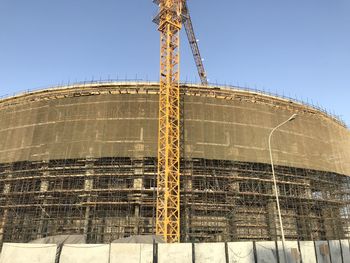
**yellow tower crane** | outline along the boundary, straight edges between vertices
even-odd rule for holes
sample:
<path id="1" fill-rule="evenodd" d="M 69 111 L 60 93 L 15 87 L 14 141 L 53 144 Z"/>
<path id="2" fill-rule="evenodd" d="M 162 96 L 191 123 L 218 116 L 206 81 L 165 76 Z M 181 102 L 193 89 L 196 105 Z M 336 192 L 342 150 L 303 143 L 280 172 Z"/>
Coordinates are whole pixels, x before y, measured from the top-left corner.
<path id="1" fill-rule="evenodd" d="M 179 67 L 180 59 L 179 53 L 180 43 L 180 31 L 184 23 L 191 47 L 202 84 L 207 85 L 207 80 L 206 75 L 193 29 L 192 23 L 189 14 L 186 0 L 153 0 L 159 7 L 159 12 L 154 20 L 158 25 L 158 29 L 160 32 L 160 79 L 159 102 L 158 154 L 157 200 L 156 215 L 156 234 L 162 236 L 167 243 L 180 242 L 180 82 L 180 71 Z"/>

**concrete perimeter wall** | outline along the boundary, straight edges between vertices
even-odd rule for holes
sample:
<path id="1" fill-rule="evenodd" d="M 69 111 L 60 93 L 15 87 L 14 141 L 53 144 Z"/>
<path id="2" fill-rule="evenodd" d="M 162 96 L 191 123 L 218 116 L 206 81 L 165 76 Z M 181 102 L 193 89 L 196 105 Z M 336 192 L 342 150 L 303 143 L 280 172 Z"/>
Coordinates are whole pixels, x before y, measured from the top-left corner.
<path id="1" fill-rule="evenodd" d="M 346 263 L 350 262 L 349 240 L 331 240 L 327 241 L 287 241 L 285 246 L 286 256 L 286 262 L 284 256 L 281 242 L 268 241 L 262 242 L 240 242 L 218 243 L 190 243 L 168 244 L 81 244 L 57 246 L 52 244 L 32 244 L 4 243 L 0 257 L 0 263 L 114 263 L 216 263 L 286 263 Z"/>

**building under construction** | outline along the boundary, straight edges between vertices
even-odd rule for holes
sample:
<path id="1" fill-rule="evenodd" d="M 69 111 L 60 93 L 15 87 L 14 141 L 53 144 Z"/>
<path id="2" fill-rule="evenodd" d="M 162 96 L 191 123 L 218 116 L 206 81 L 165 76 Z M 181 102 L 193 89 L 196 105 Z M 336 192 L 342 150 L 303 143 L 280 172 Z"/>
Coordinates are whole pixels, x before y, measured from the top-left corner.
<path id="1" fill-rule="evenodd" d="M 0 242 L 24 242 L 43 237 L 64 234 L 83 234 L 89 243 L 108 243 L 116 239 L 133 235 L 149 235 L 155 233 L 157 188 L 157 150 L 159 95 L 159 83 L 135 83 L 108 82 L 102 83 L 81 84 L 27 93 L 0 100 Z M 249 240 L 277 240 L 280 235 L 268 147 L 268 136 L 272 128 L 296 113 L 298 118 L 275 132 L 272 144 L 277 180 L 286 239 L 303 240 L 340 239 L 350 236 L 350 132 L 342 122 L 320 110 L 295 101 L 257 92 L 233 88 L 191 85 L 183 84 L 181 88 L 182 153 L 181 168 L 181 241 L 194 242 Z"/>

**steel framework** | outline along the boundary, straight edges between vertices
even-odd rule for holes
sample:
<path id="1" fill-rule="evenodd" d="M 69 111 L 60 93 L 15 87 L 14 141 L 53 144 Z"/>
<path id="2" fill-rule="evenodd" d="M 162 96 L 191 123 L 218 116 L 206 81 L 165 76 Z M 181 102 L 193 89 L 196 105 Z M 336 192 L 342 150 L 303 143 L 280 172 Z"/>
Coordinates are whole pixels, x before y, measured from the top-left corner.
<path id="1" fill-rule="evenodd" d="M 84 235 L 88 243 L 110 243 L 117 239 L 134 235 L 152 235 L 155 231 L 155 222 L 157 162 L 156 158 L 146 158 L 134 159 L 126 157 L 112 158 L 51 160 L 44 162 L 19 162 L 8 164 L 0 163 L 0 247 L 2 242 L 28 242 L 35 239 L 58 235 Z M 182 164 L 181 202 L 181 242 L 211 242 L 265 240 L 278 240 L 281 236 L 274 198 L 270 164 L 243 163 L 231 161 L 200 159 L 186 159 L 187 165 Z M 334 173 L 289 167 L 275 166 L 285 233 L 287 240 L 332 240 L 350 237 L 350 177 Z"/>
<path id="2" fill-rule="evenodd" d="M 179 33 L 182 25 L 181 16 L 182 2 L 177 0 L 165 0 L 158 3 L 160 8 L 159 17 L 160 44 L 161 48 L 160 53 L 160 82 L 159 105 L 158 155 L 157 201 L 157 216 L 156 231 L 157 235 L 162 235 L 167 242 L 180 242 L 180 106 L 179 69 L 179 44 L 180 37 Z"/>
<path id="3" fill-rule="evenodd" d="M 157 131 L 158 83 L 97 83 L 42 91 L 2 100 L 0 104 L 1 136 L 6 139 L 0 141 L 1 154 L 0 169 L 0 247 L 2 242 L 27 242 L 38 238 L 66 234 L 84 235 L 88 243 L 109 243 L 117 239 L 134 235 L 153 235 L 156 231 L 157 175 Z M 304 149 L 315 144 L 315 150 L 328 145 L 320 142 L 306 140 L 310 133 L 320 132 L 325 122 L 330 124 L 325 129 L 329 134 L 324 141 L 330 141 L 333 148 L 348 154 L 348 148 L 339 148 L 334 142 L 345 127 L 327 115 L 315 109 L 271 96 L 258 95 L 253 92 L 211 88 L 189 85 L 181 85 L 182 122 L 186 122 L 186 131 L 199 137 L 206 132 L 204 143 L 210 144 L 203 149 L 207 155 L 197 157 L 191 140 L 185 140 L 181 145 L 186 151 L 182 152 L 180 185 L 181 209 L 181 242 L 217 242 L 245 240 L 279 240 L 281 236 L 278 220 L 271 176 L 271 163 L 259 161 L 253 153 L 247 161 L 229 160 L 222 157 L 220 149 L 211 148 L 219 134 L 208 132 L 208 126 L 196 125 L 205 121 L 214 122 L 213 126 L 222 129 L 218 123 L 222 115 L 230 115 L 231 109 L 221 112 L 222 105 L 239 104 L 245 108 L 247 119 L 253 119 L 252 108 L 270 112 L 277 107 L 272 116 L 279 118 L 285 109 L 302 113 L 306 124 L 314 117 L 315 126 L 301 126 L 298 130 L 300 137 L 298 148 Z M 289 155 L 287 159 L 296 166 L 284 166 L 276 162 L 275 171 L 286 240 L 331 240 L 350 238 L 350 177 L 347 170 L 333 170 L 332 165 L 317 168 L 311 162 L 304 168 L 298 166 L 296 155 Z M 260 134 L 255 122 L 246 121 L 238 124 L 235 136 L 249 128 L 255 137 Z M 84 153 L 81 157 L 77 156 L 87 145 L 94 146 L 96 150 Z M 101 140 L 103 148 L 86 142 L 92 138 Z M 28 152 L 27 147 L 17 148 L 19 144 L 32 146 L 36 149 Z M 289 145 L 289 141 L 275 140 L 276 145 Z M 249 141 L 245 147 L 255 150 L 257 145 Z M 107 151 L 106 142 L 112 140 L 114 147 Z M 98 133 L 96 122 L 103 133 L 111 130 L 111 135 Z M 266 121 L 267 128 L 273 124 L 268 114 Z M 334 155 L 326 155 L 318 159 L 323 162 Z M 50 140 L 57 142 L 55 149 L 50 147 Z M 144 130 L 138 139 L 137 129 Z M 35 134 L 35 145 L 32 139 L 28 134 Z M 344 168 L 348 160 L 348 155 L 344 156 Z M 265 115 L 259 112 L 256 116 L 263 119 Z M 347 132 L 344 136 L 344 143 L 348 143 Z M 30 137 L 30 145 L 23 140 Z M 82 127 L 87 127 L 82 134 Z M 40 149 L 36 145 L 44 145 Z"/>
<path id="4" fill-rule="evenodd" d="M 203 64 L 203 60 L 201 56 L 198 44 L 195 35 L 191 18 L 187 4 L 185 0 L 183 0 L 183 6 L 182 11 L 183 19 L 183 23 L 187 36 L 192 52 L 197 69 L 202 85 L 208 85 L 207 75 Z"/>
<path id="5" fill-rule="evenodd" d="M 179 54 L 180 42 L 180 30 L 184 24 L 191 49 L 202 84 L 207 85 L 208 83 L 204 67 L 195 35 L 186 0 L 154 0 L 153 2 L 159 6 L 159 12 L 154 21 L 158 26 L 160 33 L 161 45 L 160 58 L 160 81 L 159 104 L 158 159 L 157 226 L 157 234 L 162 235 L 167 242 L 178 242 L 180 237 L 180 196 L 179 192 L 180 182 L 180 147 L 181 133 L 180 90 L 179 86 L 180 72 L 179 68 L 180 58 Z"/>

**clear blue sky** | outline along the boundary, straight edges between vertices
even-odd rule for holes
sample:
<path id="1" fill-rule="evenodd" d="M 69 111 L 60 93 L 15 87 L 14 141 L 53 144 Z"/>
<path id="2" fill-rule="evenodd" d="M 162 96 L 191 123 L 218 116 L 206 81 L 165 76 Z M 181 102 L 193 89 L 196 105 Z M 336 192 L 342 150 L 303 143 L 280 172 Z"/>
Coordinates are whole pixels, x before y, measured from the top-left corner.
<path id="1" fill-rule="evenodd" d="M 338 114 L 350 125 L 350 0 L 295 0 L 291 1 L 271 0 L 188 0 L 196 32 L 210 81 L 214 82 L 232 84 L 267 90 L 294 97 L 307 99 Z M 0 94 L 4 94 L 63 83 L 103 78 L 135 78 L 157 80 L 159 67 L 159 34 L 151 20 L 158 8 L 149 0 L 0 0 Z M 182 42 L 182 80 L 198 81 L 197 74 L 186 38 L 183 33 Z"/>

